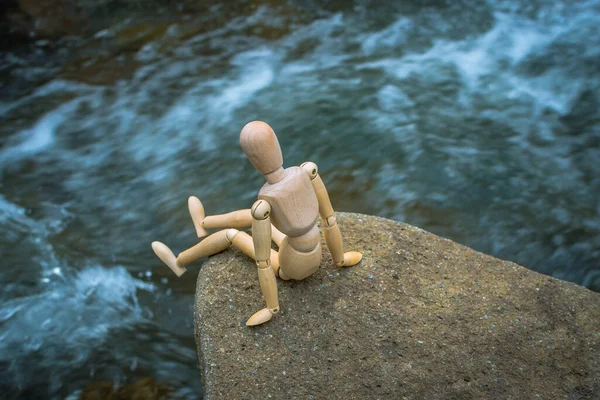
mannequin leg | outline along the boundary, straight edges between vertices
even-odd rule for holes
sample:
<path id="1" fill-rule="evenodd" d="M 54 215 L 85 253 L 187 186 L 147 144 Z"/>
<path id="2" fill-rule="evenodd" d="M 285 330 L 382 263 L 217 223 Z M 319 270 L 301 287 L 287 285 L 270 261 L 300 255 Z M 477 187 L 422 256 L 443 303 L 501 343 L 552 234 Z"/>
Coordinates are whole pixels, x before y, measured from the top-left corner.
<path id="1" fill-rule="evenodd" d="M 233 236 L 232 243 L 236 248 L 240 249 L 243 253 L 247 255 L 256 261 L 253 242 L 252 237 L 245 232 L 238 231 L 238 233 Z M 277 276 L 279 272 L 279 261 L 278 252 L 272 249 L 271 249 L 270 256 L 271 264 Z"/>
<path id="2" fill-rule="evenodd" d="M 152 243 L 152 247 L 157 256 L 179 277 L 186 272 L 185 266 L 199 259 L 222 251 L 230 247 L 231 243 L 227 237 L 227 230 L 223 230 L 209 236 L 191 248 L 180 253 L 176 258 L 170 248 L 160 242 L 156 241 Z"/>
<path id="3" fill-rule="evenodd" d="M 201 258 L 209 256 L 220 252 L 228 248 L 233 245 L 239 249 L 245 254 L 255 259 L 254 248 L 251 236 L 244 232 L 241 232 L 236 229 L 226 229 L 215 233 L 207 237 L 199 243 L 192 247 L 182 252 L 176 258 L 172 251 L 164 244 L 156 241 L 151 244 L 154 251 L 161 260 L 179 276 L 186 272 L 185 266 Z M 277 274 L 279 270 L 279 265 L 278 254 L 275 250 L 271 250 L 270 258 L 273 267 Z"/>

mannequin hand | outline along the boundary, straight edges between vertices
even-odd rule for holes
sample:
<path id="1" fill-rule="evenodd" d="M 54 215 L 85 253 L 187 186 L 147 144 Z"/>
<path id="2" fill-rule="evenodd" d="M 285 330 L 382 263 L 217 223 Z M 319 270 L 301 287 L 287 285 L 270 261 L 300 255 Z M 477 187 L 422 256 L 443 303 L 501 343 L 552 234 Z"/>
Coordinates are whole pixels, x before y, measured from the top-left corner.
<path id="1" fill-rule="evenodd" d="M 344 261 L 342 267 L 350 267 L 355 265 L 359 263 L 362 259 L 362 254 L 359 252 L 352 251 L 350 252 L 345 252 L 344 255 Z"/>

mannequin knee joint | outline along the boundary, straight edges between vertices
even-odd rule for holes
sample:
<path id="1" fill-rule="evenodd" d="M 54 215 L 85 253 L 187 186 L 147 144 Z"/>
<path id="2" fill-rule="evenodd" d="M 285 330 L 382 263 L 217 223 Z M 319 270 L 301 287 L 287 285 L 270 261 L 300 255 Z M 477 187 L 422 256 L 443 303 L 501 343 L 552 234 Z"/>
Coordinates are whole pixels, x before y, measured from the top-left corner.
<path id="1" fill-rule="evenodd" d="M 226 231 L 226 237 L 229 242 L 232 243 L 234 238 L 239 232 L 239 230 L 231 228 Z"/>

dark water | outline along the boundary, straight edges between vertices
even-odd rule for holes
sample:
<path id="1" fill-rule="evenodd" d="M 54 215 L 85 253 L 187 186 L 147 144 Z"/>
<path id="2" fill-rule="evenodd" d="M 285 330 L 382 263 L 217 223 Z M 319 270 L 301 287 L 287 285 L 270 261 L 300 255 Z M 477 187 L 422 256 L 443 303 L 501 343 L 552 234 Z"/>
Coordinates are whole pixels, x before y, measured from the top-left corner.
<path id="1" fill-rule="evenodd" d="M 337 210 L 375 214 L 404 221 L 532 269 L 600 291 L 600 1 L 583 1 L 396 2 L 392 5 L 270 2 L 260 6 L 219 6 L 199 15 L 124 16 L 110 28 L 69 44 L 68 55 L 46 65 L 17 51 L 2 54 L 3 91 L 0 106 L 0 255 L 3 263 L 0 273 L 0 389 L 8 398 L 75 398 L 82 387 L 93 381 L 131 382 L 148 375 L 175 389 L 172 396 L 193 399 L 201 392 L 192 321 L 196 268 L 178 279 L 151 253 L 150 241 L 160 239 L 180 251 L 196 242 L 187 210 L 187 197 L 196 194 L 211 215 L 251 206 L 262 179 L 245 159 L 237 141 L 240 128 L 251 119 L 268 121 L 279 135 L 286 166 L 315 160 Z"/>

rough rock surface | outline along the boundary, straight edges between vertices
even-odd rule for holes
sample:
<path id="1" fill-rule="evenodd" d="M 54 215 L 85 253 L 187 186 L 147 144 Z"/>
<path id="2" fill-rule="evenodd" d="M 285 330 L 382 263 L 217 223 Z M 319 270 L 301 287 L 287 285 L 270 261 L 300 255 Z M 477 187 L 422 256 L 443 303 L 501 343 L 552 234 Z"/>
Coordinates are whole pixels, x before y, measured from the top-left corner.
<path id="1" fill-rule="evenodd" d="M 281 312 L 269 323 L 253 328 L 244 327 L 245 319 L 265 306 L 260 295 L 255 264 L 237 250 L 229 250 L 211 258 L 203 266 L 198 277 L 195 313 L 195 329 L 206 399 L 274 398 L 279 399 L 335 398 L 354 399 L 374 398 L 439 399 L 600 399 L 600 295 L 577 285 L 541 275 L 513 263 L 496 259 L 406 224 L 364 215 L 337 213 L 347 249 L 362 251 L 365 259 L 357 266 L 341 270 L 334 267 L 326 250 L 320 271 L 302 282 L 278 281 Z"/>

